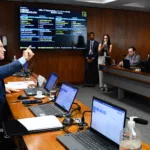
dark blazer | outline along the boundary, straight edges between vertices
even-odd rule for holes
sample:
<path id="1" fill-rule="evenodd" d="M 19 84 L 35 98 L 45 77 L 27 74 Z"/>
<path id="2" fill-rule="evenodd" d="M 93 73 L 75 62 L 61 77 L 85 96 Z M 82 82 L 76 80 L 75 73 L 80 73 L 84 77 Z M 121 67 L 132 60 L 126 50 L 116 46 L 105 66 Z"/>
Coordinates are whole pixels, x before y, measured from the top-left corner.
<path id="1" fill-rule="evenodd" d="M 5 93 L 6 95 L 5 90 L 4 79 L 12 75 L 16 72 L 20 71 L 22 69 L 22 65 L 18 60 L 16 61 L 15 61 L 9 64 L 2 66 L 0 66 L 0 120 L 2 119 L 2 115 L 3 107 L 5 103 L 6 98 Z"/>
<path id="2" fill-rule="evenodd" d="M 93 47 L 93 55 L 89 55 L 90 49 L 90 40 L 87 41 L 87 46 L 85 54 L 86 59 L 87 58 L 94 58 L 94 59 L 98 58 L 98 50 L 99 42 L 98 42 L 94 40 Z"/>

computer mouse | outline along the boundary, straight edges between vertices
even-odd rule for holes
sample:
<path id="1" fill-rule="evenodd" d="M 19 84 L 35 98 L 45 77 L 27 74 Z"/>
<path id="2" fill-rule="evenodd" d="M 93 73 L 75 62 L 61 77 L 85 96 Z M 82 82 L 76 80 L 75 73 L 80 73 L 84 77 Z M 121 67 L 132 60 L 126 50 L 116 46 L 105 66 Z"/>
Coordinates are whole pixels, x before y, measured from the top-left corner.
<path id="1" fill-rule="evenodd" d="M 67 117 L 63 120 L 62 124 L 65 125 L 71 125 L 73 123 L 73 119 L 71 117 Z"/>
<path id="2" fill-rule="evenodd" d="M 28 99 L 30 97 L 24 94 L 21 95 L 19 95 L 17 99 L 21 100 L 26 99 Z"/>

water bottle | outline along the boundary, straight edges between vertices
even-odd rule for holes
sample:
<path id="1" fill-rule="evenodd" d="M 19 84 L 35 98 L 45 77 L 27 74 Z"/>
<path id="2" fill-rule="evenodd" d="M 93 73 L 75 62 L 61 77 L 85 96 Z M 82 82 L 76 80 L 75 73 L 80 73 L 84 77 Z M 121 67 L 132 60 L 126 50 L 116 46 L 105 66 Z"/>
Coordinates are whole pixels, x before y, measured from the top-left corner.
<path id="1" fill-rule="evenodd" d="M 133 119 L 138 117 L 130 117 L 129 121 L 128 122 L 127 127 L 125 128 L 121 131 L 120 142 L 120 149 L 118 150 L 142 150 L 142 146 L 141 135 L 140 131 L 136 128 L 135 127 L 135 123 Z"/>
<path id="2" fill-rule="evenodd" d="M 12 61 L 16 61 L 17 60 L 15 54 L 12 60 Z"/>
<path id="3" fill-rule="evenodd" d="M 116 65 L 115 60 L 114 58 L 112 61 L 112 65 Z"/>

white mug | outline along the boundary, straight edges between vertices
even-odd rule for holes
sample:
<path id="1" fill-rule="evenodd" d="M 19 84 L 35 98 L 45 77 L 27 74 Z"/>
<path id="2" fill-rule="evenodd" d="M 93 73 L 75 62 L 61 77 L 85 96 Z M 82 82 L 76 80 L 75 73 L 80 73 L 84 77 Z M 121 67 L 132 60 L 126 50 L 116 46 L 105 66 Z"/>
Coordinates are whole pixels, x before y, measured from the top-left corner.
<path id="1" fill-rule="evenodd" d="M 40 96 L 42 95 L 42 91 L 37 91 L 37 95 Z"/>

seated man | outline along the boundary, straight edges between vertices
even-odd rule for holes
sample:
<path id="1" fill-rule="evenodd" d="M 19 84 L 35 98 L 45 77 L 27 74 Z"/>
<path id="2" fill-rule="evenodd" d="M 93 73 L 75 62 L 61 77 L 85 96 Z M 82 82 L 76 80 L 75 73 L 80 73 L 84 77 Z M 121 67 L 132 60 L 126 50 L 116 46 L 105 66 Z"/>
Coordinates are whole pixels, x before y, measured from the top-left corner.
<path id="1" fill-rule="evenodd" d="M 130 61 L 130 66 L 134 66 L 132 67 L 137 66 L 139 65 L 141 60 L 140 55 L 139 56 L 136 52 L 136 48 L 133 46 L 132 46 L 128 48 L 128 55 L 124 58 Z M 123 66 L 123 62 L 122 60 L 119 64 L 119 66 Z"/>
<path id="2" fill-rule="evenodd" d="M 5 112 L 4 105 L 5 107 L 6 99 L 5 92 L 6 92 L 4 83 L 4 79 L 8 77 L 9 76 L 13 75 L 14 73 L 19 71 L 21 70 L 23 65 L 24 65 L 26 61 L 29 61 L 34 55 L 34 54 L 31 50 L 29 46 L 23 53 L 23 56 L 19 59 L 18 60 L 6 65 L 2 66 L 0 66 L 0 123 L 2 120 L 3 116 Z M 4 58 L 4 52 L 6 51 L 3 46 L 3 44 L 0 38 L 0 60 L 3 60 Z M 7 91 L 9 90 L 11 89 L 7 89 Z"/>

